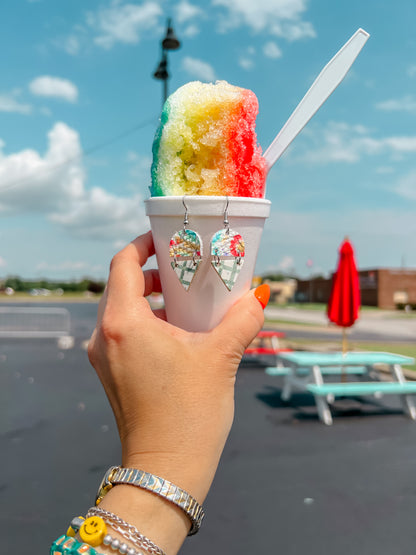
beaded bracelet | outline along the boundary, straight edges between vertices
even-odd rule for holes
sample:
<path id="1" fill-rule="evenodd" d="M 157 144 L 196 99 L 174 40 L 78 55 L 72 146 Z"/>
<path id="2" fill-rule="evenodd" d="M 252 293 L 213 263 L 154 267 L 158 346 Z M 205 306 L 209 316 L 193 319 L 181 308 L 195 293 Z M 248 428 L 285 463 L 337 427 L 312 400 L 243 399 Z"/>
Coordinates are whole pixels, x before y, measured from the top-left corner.
<path id="1" fill-rule="evenodd" d="M 62 554 L 67 555 L 103 555 L 98 552 L 91 546 L 88 544 L 77 541 L 73 536 L 62 535 L 53 543 L 50 549 L 50 555 L 58 555 Z"/>
<path id="2" fill-rule="evenodd" d="M 124 538 L 138 547 L 153 555 L 166 555 L 163 550 L 162 550 L 148 538 L 140 533 L 137 528 L 122 519 L 113 513 L 99 507 L 93 507 L 88 510 L 87 518 L 94 517 L 102 519 Z"/>
<path id="3" fill-rule="evenodd" d="M 50 555 L 56 555 L 60 554 L 69 555 L 102 555 L 88 544 L 79 542 L 72 536 L 63 535 L 53 543 L 50 550 Z M 107 534 L 103 539 L 103 545 L 108 546 L 115 551 L 119 551 L 121 555 L 146 555 L 146 551 L 139 551 L 129 546 L 125 543 Z"/>
<path id="4" fill-rule="evenodd" d="M 132 547 L 130 547 L 124 542 L 120 542 L 120 540 L 112 537 L 111 535 L 107 534 L 103 540 L 103 544 L 110 547 L 112 550 L 117 551 L 117 550 L 123 555 L 144 555 L 149 552 L 146 551 L 139 551 Z"/>
<path id="5" fill-rule="evenodd" d="M 115 551 L 119 551 L 123 555 L 145 555 L 145 553 L 149 553 L 153 555 L 165 555 L 161 549 L 149 539 L 138 531 L 135 527 L 122 520 L 114 514 L 99 508 L 94 507 L 89 510 L 86 520 L 82 517 L 76 517 L 72 519 L 71 524 L 67 531 L 66 535 L 73 537 L 78 533 L 83 541 L 91 546 L 96 547 L 102 544 L 109 546 Z M 139 548 L 139 551 L 107 533 L 107 529 L 106 522 L 123 537 Z"/>

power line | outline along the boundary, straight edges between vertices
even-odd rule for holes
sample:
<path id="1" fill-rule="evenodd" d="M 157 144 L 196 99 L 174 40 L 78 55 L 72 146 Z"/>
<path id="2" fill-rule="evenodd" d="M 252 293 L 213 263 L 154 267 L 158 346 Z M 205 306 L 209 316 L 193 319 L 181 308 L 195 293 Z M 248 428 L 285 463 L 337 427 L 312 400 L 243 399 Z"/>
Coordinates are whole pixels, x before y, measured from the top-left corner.
<path id="1" fill-rule="evenodd" d="M 156 123 L 159 116 L 155 116 L 150 119 L 148 119 L 140 123 L 129 129 L 128 129 L 116 136 L 91 147 L 85 150 L 84 156 L 89 156 L 94 152 L 112 144 L 125 137 L 128 136 L 152 123 Z"/>
<path id="2" fill-rule="evenodd" d="M 46 174 L 50 173 L 75 161 L 83 159 L 100 150 L 118 141 L 123 138 L 132 134 L 140 130 L 153 123 L 157 123 L 158 117 L 154 116 L 153 118 L 147 119 L 115 136 L 112 137 L 100 143 L 98 143 L 86 149 L 80 154 L 48 167 L 43 170 Z M 35 176 L 29 176 L 11 181 L 3 186 L 0 185 L 0 193 L 11 189 L 17 186 L 24 184 L 33 180 Z"/>

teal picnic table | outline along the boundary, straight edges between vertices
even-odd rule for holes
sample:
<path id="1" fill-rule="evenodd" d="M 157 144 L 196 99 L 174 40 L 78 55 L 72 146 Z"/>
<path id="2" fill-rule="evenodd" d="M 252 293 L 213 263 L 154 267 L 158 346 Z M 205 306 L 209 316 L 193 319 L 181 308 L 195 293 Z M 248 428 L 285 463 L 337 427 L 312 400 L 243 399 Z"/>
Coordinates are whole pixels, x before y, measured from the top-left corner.
<path id="1" fill-rule="evenodd" d="M 414 358 L 386 352 L 348 352 L 344 354 L 340 352 L 317 352 L 297 351 L 285 353 L 279 353 L 277 357 L 277 365 L 266 369 L 266 374 L 284 377 L 284 384 L 282 392 L 282 399 L 288 402 L 294 389 L 311 393 L 315 399 L 320 419 L 327 425 L 332 425 L 332 417 L 328 402 L 332 402 L 335 397 L 361 396 L 372 395 L 379 397 L 385 394 L 394 394 L 400 396 L 404 410 L 412 420 L 416 420 L 416 409 L 413 397 L 416 393 L 416 382 L 407 382 L 401 366 L 414 364 Z M 390 373 L 390 380 L 385 380 L 385 375 L 380 375 L 380 365 L 387 367 Z M 331 381 L 323 381 L 326 377 L 331 377 Z"/>

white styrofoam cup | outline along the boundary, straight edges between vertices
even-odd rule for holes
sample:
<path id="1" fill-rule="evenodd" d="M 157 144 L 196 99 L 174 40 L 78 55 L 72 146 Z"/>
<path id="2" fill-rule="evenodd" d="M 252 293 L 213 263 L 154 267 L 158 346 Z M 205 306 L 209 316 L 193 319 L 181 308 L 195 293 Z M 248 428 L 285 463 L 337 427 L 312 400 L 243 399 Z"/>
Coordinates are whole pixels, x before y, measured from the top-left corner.
<path id="1" fill-rule="evenodd" d="M 228 310 L 251 286 L 258 250 L 265 220 L 269 216 L 271 202 L 265 199 L 237 197 L 215 196 L 174 196 L 170 197 L 152 197 L 145 201 L 146 213 L 149 217 L 154 240 L 156 254 L 168 322 L 188 331 L 208 331 L 217 325 Z M 240 233 L 245 243 L 244 263 L 239 275 L 231 291 L 229 291 L 211 264 L 211 240 L 214 233 L 224 228 L 224 214 L 228 203 L 227 211 L 230 229 Z M 184 289 L 171 265 L 172 259 L 169 255 L 169 243 L 175 233 L 183 228 L 185 211 L 184 202 L 188 211 L 188 229 L 196 231 L 202 239 L 202 260 L 188 290 Z"/>

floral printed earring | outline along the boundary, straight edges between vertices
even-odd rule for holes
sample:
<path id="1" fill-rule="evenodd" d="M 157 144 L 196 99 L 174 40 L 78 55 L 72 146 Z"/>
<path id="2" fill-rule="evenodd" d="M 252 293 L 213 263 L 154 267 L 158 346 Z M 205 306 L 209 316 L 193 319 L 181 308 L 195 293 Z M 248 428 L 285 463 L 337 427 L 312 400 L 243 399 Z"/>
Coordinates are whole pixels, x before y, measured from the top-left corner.
<path id="1" fill-rule="evenodd" d="M 244 262 L 245 250 L 245 244 L 241 234 L 229 228 L 228 211 L 229 200 L 227 195 L 227 202 L 224 214 L 224 229 L 217 231 L 213 236 L 211 240 L 211 264 L 218 274 L 222 281 L 229 291 L 231 291 L 237 279 Z"/>
<path id="2" fill-rule="evenodd" d="M 184 289 L 188 291 L 197 270 L 202 259 L 202 242 L 200 237 L 197 232 L 187 228 L 188 224 L 188 210 L 185 201 L 185 196 L 182 200 L 185 210 L 184 218 L 183 229 L 176 232 L 170 240 L 169 250 L 169 254 L 172 259 L 171 265 Z"/>

